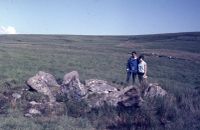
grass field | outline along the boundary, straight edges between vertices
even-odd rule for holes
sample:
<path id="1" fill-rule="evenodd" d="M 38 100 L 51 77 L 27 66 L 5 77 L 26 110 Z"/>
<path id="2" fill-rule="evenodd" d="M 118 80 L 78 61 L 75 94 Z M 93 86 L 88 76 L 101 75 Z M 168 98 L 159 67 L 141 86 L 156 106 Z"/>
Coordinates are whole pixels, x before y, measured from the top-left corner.
<path id="1" fill-rule="evenodd" d="M 106 80 L 110 82 L 115 82 L 120 83 L 125 81 L 126 75 L 125 67 L 131 51 L 134 50 L 138 52 L 138 54 L 147 53 L 157 53 L 162 55 L 174 56 L 182 59 L 171 59 L 164 57 L 146 56 L 145 59 L 148 65 L 148 78 L 149 82 L 157 82 L 170 93 L 174 95 L 178 99 L 176 105 L 173 109 L 176 109 L 176 117 L 172 119 L 174 122 L 170 128 L 183 129 L 200 129 L 199 121 L 200 119 L 200 106 L 199 102 L 200 96 L 200 33 L 178 33 L 176 34 L 142 35 L 134 36 L 84 36 L 62 35 L 0 35 L 0 82 L 1 86 L 0 91 L 7 89 L 4 85 L 7 82 L 15 82 L 14 88 L 15 87 L 21 88 L 26 80 L 41 70 L 51 73 L 58 79 L 62 79 L 65 73 L 76 70 L 80 73 L 80 77 L 82 81 L 86 79 L 94 78 Z M 20 129 L 24 129 L 30 127 L 29 129 L 84 129 L 91 129 L 97 126 L 92 126 L 87 119 L 67 117 L 61 117 L 53 124 L 43 124 L 40 122 L 33 120 L 27 120 L 19 111 L 17 115 L 16 112 L 9 111 L 11 116 L 3 118 L 0 118 L 0 129 Z M 64 126 L 67 121 L 69 126 Z M 79 126 L 74 124 L 80 124 L 83 124 Z M 64 125 L 62 121 L 65 121 Z M 154 126 L 156 128 L 160 127 Z"/>

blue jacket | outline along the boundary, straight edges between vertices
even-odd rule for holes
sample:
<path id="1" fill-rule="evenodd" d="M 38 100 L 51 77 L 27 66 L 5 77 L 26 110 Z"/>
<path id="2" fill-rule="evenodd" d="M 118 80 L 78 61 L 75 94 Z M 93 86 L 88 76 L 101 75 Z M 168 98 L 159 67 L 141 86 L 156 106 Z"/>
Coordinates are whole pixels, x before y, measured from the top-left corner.
<path id="1" fill-rule="evenodd" d="M 127 62 L 127 70 L 130 72 L 137 73 L 138 71 L 138 59 L 134 59 L 133 57 L 130 57 Z"/>

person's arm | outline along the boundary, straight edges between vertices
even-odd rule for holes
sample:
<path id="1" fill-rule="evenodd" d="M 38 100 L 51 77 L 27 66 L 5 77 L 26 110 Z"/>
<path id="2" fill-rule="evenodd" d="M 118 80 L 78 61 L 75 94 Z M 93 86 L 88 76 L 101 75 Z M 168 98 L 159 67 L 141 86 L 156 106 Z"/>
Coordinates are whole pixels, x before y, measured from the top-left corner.
<path id="1" fill-rule="evenodd" d="M 147 77 L 147 64 L 145 64 L 144 67 L 144 77 Z"/>
<path id="2" fill-rule="evenodd" d="M 126 70 L 129 71 L 129 58 L 126 65 Z"/>

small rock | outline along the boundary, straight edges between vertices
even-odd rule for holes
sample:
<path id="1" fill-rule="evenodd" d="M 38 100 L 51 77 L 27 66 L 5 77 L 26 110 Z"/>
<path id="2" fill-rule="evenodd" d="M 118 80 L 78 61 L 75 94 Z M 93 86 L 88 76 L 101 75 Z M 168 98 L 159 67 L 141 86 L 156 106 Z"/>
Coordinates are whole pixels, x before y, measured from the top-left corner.
<path id="1" fill-rule="evenodd" d="M 42 104 L 35 101 L 32 101 L 30 102 L 29 103 L 34 106 L 34 105 L 38 105 Z"/>
<path id="2" fill-rule="evenodd" d="M 95 79 L 90 79 L 85 81 L 85 86 L 93 86 L 99 84 L 107 84 L 107 81 Z"/>
<path id="3" fill-rule="evenodd" d="M 37 115 L 41 115 L 41 112 L 39 110 L 32 108 L 30 109 L 29 110 L 29 114 Z"/>
<path id="4" fill-rule="evenodd" d="M 23 116 L 28 117 L 32 117 L 32 115 L 28 113 L 27 113 Z"/>
<path id="5" fill-rule="evenodd" d="M 12 96 L 13 98 L 17 99 L 21 98 L 21 95 L 17 93 L 13 93 Z"/>

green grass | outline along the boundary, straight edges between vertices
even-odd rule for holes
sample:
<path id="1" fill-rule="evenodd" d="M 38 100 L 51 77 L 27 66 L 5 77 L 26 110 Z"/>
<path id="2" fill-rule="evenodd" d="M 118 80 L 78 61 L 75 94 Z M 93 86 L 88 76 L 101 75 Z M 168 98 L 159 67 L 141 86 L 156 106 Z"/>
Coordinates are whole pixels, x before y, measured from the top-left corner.
<path id="1" fill-rule="evenodd" d="M 73 70 L 77 70 L 79 73 L 82 81 L 86 79 L 94 78 L 106 80 L 110 82 L 114 81 L 119 83 L 125 81 L 126 75 L 125 66 L 131 51 L 135 50 L 140 53 L 145 49 L 160 49 L 179 50 L 196 54 L 200 54 L 199 33 L 193 33 L 189 34 L 169 34 L 161 35 L 139 36 L 120 36 L 116 37 L 94 36 L 76 36 L 54 35 L 0 35 L 0 76 L 1 92 L 6 91 L 5 82 L 16 82 L 14 86 L 19 88 L 24 86 L 26 80 L 30 77 L 36 74 L 40 70 L 48 72 L 52 74 L 57 78 L 63 78 L 64 74 Z M 158 119 L 164 115 L 155 114 L 157 110 L 164 112 L 167 119 L 174 123 L 169 124 L 171 129 L 196 129 L 200 128 L 198 122 L 200 118 L 200 109 L 199 102 L 200 96 L 199 92 L 200 88 L 200 62 L 171 59 L 155 57 L 145 57 L 148 65 L 148 77 L 149 82 L 158 82 L 165 89 L 177 99 L 171 107 L 167 105 L 166 101 L 153 99 L 152 103 L 157 109 L 156 111 L 148 112 L 147 108 L 152 106 L 145 106 L 138 110 L 139 114 L 132 112 L 132 117 L 143 116 L 141 120 L 137 118 L 138 122 L 142 121 L 143 117 L 148 123 L 146 128 L 153 129 L 161 129 L 164 127 L 158 124 L 159 120 Z M 48 122 L 44 122 L 25 118 L 20 112 L 9 112 L 11 116 L 1 117 L 0 129 L 72 129 L 90 129 L 94 127 L 101 129 L 106 127 L 102 126 L 107 120 L 108 122 L 117 116 L 116 111 L 109 108 L 103 108 L 99 113 L 94 113 L 92 117 L 88 117 L 84 119 L 80 118 L 73 118 L 69 116 L 56 117 L 59 119 Z M 125 111 L 122 115 L 128 119 L 130 118 Z M 91 125 L 88 119 L 93 119 L 93 126 L 89 126 Z M 107 112 L 114 114 L 109 116 L 104 115 Z M 175 111 L 175 115 L 171 113 Z M 101 120 L 105 118 L 105 122 Z M 142 129 L 142 127 L 138 127 L 138 129 Z"/>
<path id="2" fill-rule="evenodd" d="M 9 110 L 9 116 L 6 116 L 0 117 L 0 121 L 1 121 L 0 125 L 0 129 L 5 130 L 15 129 L 16 130 L 55 130 L 92 130 L 93 128 L 90 124 L 87 119 L 81 118 L 75 118 L 67 116 L 54 117 L 48 118 L 35 118 L 33 119 L 29 118 L 29 119 L 23 116 L 23 115 L 24 114 L 17 110 L 11 110 L 13 109 Z"/>

